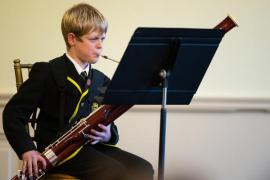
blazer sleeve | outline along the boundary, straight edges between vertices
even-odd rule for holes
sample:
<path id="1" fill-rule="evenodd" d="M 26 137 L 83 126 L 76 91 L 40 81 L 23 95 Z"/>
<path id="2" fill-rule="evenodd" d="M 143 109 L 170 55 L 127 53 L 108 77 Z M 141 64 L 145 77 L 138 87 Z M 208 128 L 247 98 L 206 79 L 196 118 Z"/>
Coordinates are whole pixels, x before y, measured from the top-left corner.
<path id="1" fill-rule="evenodd" d="M 38 106 L 42 98 L 43 93 L 45 88 L 44 86 L 49 72 L 48 69 L 48 63 L 42 62 L 44 63 L 37 63 L 33 65 L 31 72 L 28 79 L 22 85 L 19 90 L 9 101 L 5 107 L 3 113 L 3 128 L 8 141 L 20 159 L 23 153 L 32 150 L 36 150 L 36 147 L 31 138 L 27 133 L 25 127 L 32 113 Z"/>

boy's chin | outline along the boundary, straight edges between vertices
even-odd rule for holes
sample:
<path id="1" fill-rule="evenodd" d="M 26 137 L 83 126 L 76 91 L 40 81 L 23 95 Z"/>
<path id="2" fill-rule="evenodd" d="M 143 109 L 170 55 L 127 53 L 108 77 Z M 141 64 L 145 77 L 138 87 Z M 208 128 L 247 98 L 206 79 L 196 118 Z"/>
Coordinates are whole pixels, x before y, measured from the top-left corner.
<path id="1" fill-rule="evenodd" d="M 97 59 L 91 59 L 88 61 L 90 64 L 94 64 L 97 63 L 99 58 L 95 58 Z"/>

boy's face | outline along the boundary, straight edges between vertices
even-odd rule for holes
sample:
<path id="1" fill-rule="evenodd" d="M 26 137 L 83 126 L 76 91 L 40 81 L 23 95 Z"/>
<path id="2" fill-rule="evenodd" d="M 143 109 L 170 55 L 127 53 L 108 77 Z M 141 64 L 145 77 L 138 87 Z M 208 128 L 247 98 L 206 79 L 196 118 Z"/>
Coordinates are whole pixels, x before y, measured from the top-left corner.
<path id="1" fill-rule="evenodd" d="M 101 54 L 103 46 L 103 42 L 105 38 L 106 34 L 98 31 L 92 31 L 94 32 L 90 32 L 84 35 L 79 38 L 74 36 L 70 43 L 71 47 L 70 49 L 72 57 L 75 59 L 81 64 L 82 62 L 82 64 L 87 62 L 93 64 L 97 62 L 99 57 Z"/>

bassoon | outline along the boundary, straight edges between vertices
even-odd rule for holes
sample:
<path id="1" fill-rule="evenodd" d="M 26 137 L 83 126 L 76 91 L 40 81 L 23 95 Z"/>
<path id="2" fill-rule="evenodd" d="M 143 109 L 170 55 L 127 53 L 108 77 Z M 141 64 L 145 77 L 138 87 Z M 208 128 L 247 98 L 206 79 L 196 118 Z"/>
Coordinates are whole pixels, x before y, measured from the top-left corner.
<path id="1" fill-rule="evenodd" d="M 45 151 L 41 154 L 46 161 L 46 166 L 47 167 L 43 168 L 41 163 L 38 163 L 38 167 L 39 171 L 38 176 L 34 176 L 32 179 L 38 180 L 47 173 L 51 169 L 56 166 L 67 158 L 77 150 L 84 145 L 90 142 L 89 138 L 87 137 L 91 129 L 96 129 L 99 123 L 106 125 L 111 123 L 133 106 L 134 105 L 103 105 L 87 117 L 82 119 L 76 124 L 72 128 L 51 144 L 45 148 Z M 233 19 L 228 15 L 224 20 L 214 27 L 214 29 L 218 29 L 222 30 L 226 33 L 237 25 Z M 26 180 L 30 179 L 26 172 L 24 175 L 20 170 L 17 175 L 12 178 L 12 180 Z"/>

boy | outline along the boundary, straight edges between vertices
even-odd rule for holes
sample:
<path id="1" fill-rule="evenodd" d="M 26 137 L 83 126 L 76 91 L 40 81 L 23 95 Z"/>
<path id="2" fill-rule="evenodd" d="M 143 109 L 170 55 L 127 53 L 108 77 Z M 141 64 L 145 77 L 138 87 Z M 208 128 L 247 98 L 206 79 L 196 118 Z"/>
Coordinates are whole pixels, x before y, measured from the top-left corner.
<path id="1" fill-rule="evenodd" d="M 40 154 L 57 136 L 63 129 L 67 129 L 73 123 L 88 115 L 92 111 L 91 107 L 97 102 L 94 97 L 103 95 L 98 90 L 99 87 L 107 86 L 109 82 L 109 78 L 99 71 L 91 68 L 91 64 L 96 63 L 100 57 L 108 25 L 106 20 L 98 10 L 87 4 L 82 3 L 74 6 L 65 12 L 61 23 L 62 32 L 67 48 L 67 53 L 60 57 L 53 59 L 49 63 L 43 62 L 34 64 L 28 79 L 20 88 L 17 94 L 13 96 L 6 106 L 3 113 L 3 127 L 8 140 L 20 159 L 22 159 L 22 171 L 27 173 L 31 176 L 37 175 L 38 171 L 37 163 L 42 163 L 44 168 L 46 165 L 46 161 Z M 52 169 L 52 172 L 69 174 L 80 179 L 102 180 L 141 179 L 153 179 L 153 169 L 151 164 L 143 159 L 115 147 L 109 146 L 104 144 L 116 144 L 118 140 L 118 135 L 117 128 L 113 122 L 111 125 L 105 126 L 99 123 L 99 131 L 92 129 L 89 137 L 92 143 L 83 147 L 75 156 L 64 163 Z M 37 127 L 35 137 L 37 144 L 37 148 L 34 144 L 32 140 L 26 132 L 24 126 L 27 122 L 31 114 L 37 108 L 41 109 L 37 120 Z"/>

